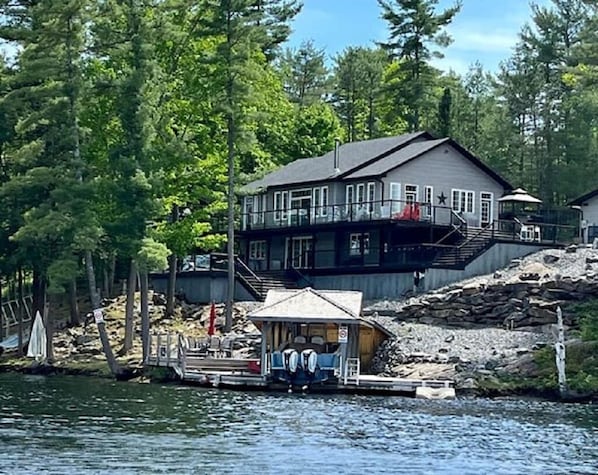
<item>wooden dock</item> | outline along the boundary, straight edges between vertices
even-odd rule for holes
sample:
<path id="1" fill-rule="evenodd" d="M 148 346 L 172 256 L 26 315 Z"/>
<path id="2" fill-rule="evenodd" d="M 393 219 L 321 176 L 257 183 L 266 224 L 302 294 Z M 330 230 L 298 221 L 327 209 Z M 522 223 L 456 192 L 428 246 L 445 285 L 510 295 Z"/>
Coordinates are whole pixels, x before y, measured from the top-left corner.
<path id="1" fill-rule="evenodd" d="M 268 377 L 261 374 L 259 359 L 239 359 L 212 352 L 207 352 L 189 345 L 189 340 L 181 336 L 167 335 L 153 335 L 151 339 L 149 358 L 145 365 L 152 367 L 167 367 L 172 369 L 183 383 L 218 388 L 227 388 L 252 390 L 288 390 L 288 386 L 272 381 Z M 452 380 L 433 380 L 397 378 L 360 374 L 358 361 L 346 361 L 349 370 L 346 377 L 335 381 L 309 388 L 310 391 L 342 392 L 353 393 L 379 393 L 409 395 L 428 398 L 454 398 L 454 385 Z"/>

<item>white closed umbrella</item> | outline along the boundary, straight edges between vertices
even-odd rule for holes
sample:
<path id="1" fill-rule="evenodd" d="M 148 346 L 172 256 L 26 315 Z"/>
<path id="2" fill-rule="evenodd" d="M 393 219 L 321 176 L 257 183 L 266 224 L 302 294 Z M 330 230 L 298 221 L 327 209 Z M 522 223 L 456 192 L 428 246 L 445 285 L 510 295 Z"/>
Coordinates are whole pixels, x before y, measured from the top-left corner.
<path id="1" fill-rule="evenodd" d="M 31 332 L 28 347 L 27 356 L 37 359 L 36 361 L 47 359 L 46 332 L 42 317 L 39 311 L 37 311 Z"/>

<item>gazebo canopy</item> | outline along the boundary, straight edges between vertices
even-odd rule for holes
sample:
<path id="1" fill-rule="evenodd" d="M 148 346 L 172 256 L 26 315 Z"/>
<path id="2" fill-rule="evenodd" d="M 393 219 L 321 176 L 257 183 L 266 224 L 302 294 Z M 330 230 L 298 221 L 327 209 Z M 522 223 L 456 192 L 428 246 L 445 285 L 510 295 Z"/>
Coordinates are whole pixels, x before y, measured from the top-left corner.
<path id="1" fill-rule="evenodd" d="M 497 201 L 503 203 L 526 203 L 539 204 L 543 201 L 531 195 L 525 190 L 521 188 L 518 188 L 513 190 L 508 194 L 498 199 Z"/>

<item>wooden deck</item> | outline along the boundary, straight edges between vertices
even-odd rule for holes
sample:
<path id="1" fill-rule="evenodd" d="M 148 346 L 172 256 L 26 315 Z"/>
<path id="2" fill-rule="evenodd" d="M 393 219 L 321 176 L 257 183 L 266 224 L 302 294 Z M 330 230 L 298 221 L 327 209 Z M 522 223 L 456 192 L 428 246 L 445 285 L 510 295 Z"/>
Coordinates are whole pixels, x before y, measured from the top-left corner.
<path id="1" fill-rule="evenodd" d="M 198 354 L 197 350 L 189 349 L 184 343 L 184 339 L 172 336 L 154 335 L 151 340 L 150 351 L 147 367 L 171 367 L 183 383 L 218 388 L 227 388 L 252 390 L 288 390 L 288 386 L 274 382 L 257 372 L 260 360 L 222 357 L 215 353 Z M 409 379 L 360 374 L 358 365 L 350 372 L 350 376 L 310 388 L 312 392 L 325 391 L 355 393 L 379 393 L 409 395 L 416 396 L 419 387 L 438 391 L 445 390 L 454 397 L 453 381 L 447 380 Z"/>

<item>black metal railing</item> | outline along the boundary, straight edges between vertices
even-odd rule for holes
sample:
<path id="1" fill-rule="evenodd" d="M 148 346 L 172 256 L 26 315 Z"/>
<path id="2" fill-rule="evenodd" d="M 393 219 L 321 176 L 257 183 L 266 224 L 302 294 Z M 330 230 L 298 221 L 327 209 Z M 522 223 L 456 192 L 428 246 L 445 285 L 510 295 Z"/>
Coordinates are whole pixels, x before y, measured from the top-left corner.
<path id="1" fill-rule="evenodd" d="M 431 204 L 402 200 L 385 200 L 360 203 L 345 203 L 323 206 L 313 206 L 301 208 L 293 208 L 285 210 L 272 210 L 244 213 L 241 217 L 241 230 L 256 230 L 297 227 L 347 222 L 380 221 L 427 222 L 437 224 L 451 224 L 451 208 L 446 206 L 435 206 Z"/>

